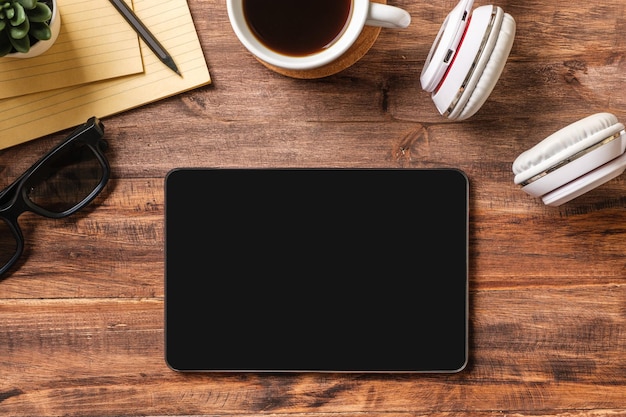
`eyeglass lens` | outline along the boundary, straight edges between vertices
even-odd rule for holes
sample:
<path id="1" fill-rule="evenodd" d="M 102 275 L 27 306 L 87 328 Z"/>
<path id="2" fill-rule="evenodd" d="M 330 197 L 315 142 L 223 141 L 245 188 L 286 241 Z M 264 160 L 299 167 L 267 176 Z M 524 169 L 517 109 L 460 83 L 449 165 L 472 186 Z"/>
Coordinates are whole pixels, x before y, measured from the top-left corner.
<path id="1" fill-rule="evenodd" d="M 18 243 L 17 238 L 14 234 L 12 229 L 5 219 L 0 218 L 0 267 L 1 267 L 7 264 L 15 254 L 18 248 Z"/>
<path id="2" fill-rule="evenodd" d="M 70 144 L 71 149 L 67 149 L 63 152 L 55 155 L 28 178 L 25 187 L 29 200 L 37 206 L 54 213 L 61 213 L 70 209 L 83 201 L 99 184 L 104 174 L 104 170 L 94 151 L 79 141 Z"/>

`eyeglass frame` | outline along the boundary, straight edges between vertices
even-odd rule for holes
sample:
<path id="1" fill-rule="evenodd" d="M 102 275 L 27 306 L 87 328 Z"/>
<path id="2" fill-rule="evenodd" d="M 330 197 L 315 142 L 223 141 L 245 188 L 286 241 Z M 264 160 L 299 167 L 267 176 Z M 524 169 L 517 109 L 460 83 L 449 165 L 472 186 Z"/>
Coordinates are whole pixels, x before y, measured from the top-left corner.
<path id="1" fill-rule="evenodd" d="M 107 141 L 103 139 L 104 133 L 104 126 L 98 117 L 92 116 L 83 124 L 77 127 L 62 141 L 36 162 L 13 182 L 0 192 L 0 220 L 5 222 L 15 237 L 17 245 L 15 253 L 4 265 L 0 266 L 0 278 L 15 265 L 22 256 L 25 244 L 24 236 L 18 221 L 19 216 L 25 212 L 29 211 L 44 217 L 56 219 L 67 217 L 82 209 L 96 198 L 107 184 L 111 174 L 110 165 L 104 153 L 108 145 Z M 92 191 L 82 200 L 63 212 L 53 212 L 34 204 L 28 197 L 25 185 L 31 177 L 35 173 L 51 159 L 57 157 L 73 143 L 80 140 L 84 141 L 84 145 L 90 148 L 102 168 L 102 177 Z"/>

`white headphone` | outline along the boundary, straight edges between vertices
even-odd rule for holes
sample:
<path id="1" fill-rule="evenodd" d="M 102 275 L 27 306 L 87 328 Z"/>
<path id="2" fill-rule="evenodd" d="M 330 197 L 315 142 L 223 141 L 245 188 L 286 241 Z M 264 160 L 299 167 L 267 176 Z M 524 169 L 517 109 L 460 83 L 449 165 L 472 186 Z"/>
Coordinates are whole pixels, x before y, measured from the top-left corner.
<path id="1" fill-rule="evenodd" d="M 597 113 L 577 121 L 552 134 L 536 145 L 518 156 L 512 166 L 515 184 L 521 185 L 521 189 L 532 196 L 541 198 L 546 205 L 559 206 L 601 185 L 623 173 L 626 168 L 626 133 L 624 125 L 611 113 Z"/>
<path id="2" fill-rule="evenodd" d="M 486 100 L 495 86 L 501 74 L 512 47 L 516 28 L 515 20 L 499 7 L 491 5 L 480 6 L 471 13 L 471 9 L 474 0 L 461 0 L 455 8 L 449 13 L 441 27 L 427 58 L 420 77 L 422 88 L 430 94 L 439 112 L 450 119 L 461 120 L 468 118 L 477 112 Z"/>

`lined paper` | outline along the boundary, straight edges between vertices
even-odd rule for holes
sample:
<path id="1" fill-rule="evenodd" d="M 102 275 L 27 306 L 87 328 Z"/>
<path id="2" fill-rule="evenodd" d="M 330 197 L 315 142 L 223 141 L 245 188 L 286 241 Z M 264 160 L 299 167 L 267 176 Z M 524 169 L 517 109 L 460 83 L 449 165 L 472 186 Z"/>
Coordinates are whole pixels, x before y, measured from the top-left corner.
<path id="1" fill-rule="evenodd" d="M 181 72 L 182 78 L 161 62 L 144 43 L 140 41 L 144 67 L 143 73 L 22 96 L 0 100 L 0 149 L 14 145 L 84 123 L 89 117 L 94 116 L 101 118 L 152 102 L 211 83 L 211 79 L 204 56 L 186 0 L 134 0 L 134 11 L 172 56 Z"/>
<path id="2" fill-rule="evenodd" d="M 58 0 L 58 5 L 61 16 L 61 27 L 58 38 L 51 48 L 40 56 L 29 58 L 0 58 L 0 99 L 49 90 L 143 72 L 143 67 L 138 37 L 131 27 L 107 0 Z"/>

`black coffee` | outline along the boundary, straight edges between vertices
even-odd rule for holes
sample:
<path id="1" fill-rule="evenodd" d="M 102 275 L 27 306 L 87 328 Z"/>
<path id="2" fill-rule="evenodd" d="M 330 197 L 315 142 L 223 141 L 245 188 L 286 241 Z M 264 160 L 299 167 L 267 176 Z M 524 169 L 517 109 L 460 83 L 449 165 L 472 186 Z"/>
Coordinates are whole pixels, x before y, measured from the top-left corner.
<path id="1" fill-rule="evenodd" d="M 352 0 L 242 0 L 244 14 L 248 25 L 259 41 L 274 51 L 287 55 L 298 56 L 303 56 L 319 52 L 331 44 L 342 32 L 350 14 Z"/>

